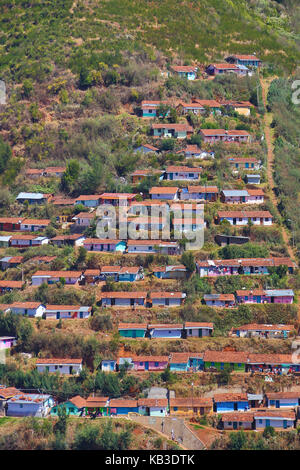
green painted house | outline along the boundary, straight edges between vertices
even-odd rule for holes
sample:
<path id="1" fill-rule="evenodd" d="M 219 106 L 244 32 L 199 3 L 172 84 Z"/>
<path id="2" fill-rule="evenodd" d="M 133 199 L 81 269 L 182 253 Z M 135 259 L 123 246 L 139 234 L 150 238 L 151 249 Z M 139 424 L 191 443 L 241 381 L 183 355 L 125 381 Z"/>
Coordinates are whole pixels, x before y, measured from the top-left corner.
<path id="1" fill-rule="evenodd" d="M 57 416 L 58 414 L 58 408 L 62 409 L 64 406 L 66 409 L 67 415 L 72 416 L 80 416 L 84 415 L 85 412 L 86 400 L 81 397 L 79 395 L 72 398 L 65 402 L 58 405 L 55 405 L 51 410 L 51 415 L 53 416 Z"/>
<path id="2" fill-rule="evenodd" d="M 207 371 L 211 368 L 215 369 L 219 371 L 226 370 L 231 370 L 241 372 L 246 372 L 247 353 L 240 351 L 213 351 L 207 350 L 204 354 L 204 370 Z"/>
<path id="3" fill-rule="evenodd" d="M 119 323 L 118 330 L 121 337 L 128 338 L 144 338 L 146 334 L 147 328 L 147 324 L 131 323 Z"/>

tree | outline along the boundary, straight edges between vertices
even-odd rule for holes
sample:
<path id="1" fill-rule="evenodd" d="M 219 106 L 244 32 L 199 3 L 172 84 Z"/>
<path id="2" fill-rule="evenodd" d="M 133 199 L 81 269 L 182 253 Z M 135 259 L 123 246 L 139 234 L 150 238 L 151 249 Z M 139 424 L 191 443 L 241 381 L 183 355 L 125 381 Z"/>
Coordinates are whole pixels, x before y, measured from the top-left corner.
<path id="1" fill-rule="evenodd" d="M 83 427 L 78 429 L 75 435 L 73 449 L 78 450 L 99 450 L 99 447 L 97 442 L 99 434 L 99 432 L 98 428 L 89 424 L 88 424 Z"/>
<path id="2" fill-rule="evenodd" d="M 12 151 L 10 145 L 4 141 L 2 137 L 0 135 L 0 174 L 4 172 L 7 167 L 8 163 L 12 156 Z"/>
<path id="3" fill-rule="evenodd" d="M 58 406 L 57 410 L 58 414 L 58 419 L 53 428 L 55 434 L 59 434 L 61 436 L 65 437 L 67 429 L 67 424 L 68 418 L 67 411 L 65 406 Z"/>
<path id="4" fill-rule="evenodd" d="M 193 273 L 195 271 L 196 267 L 196 266 L 193 253 L 190 251 L 184 251 L 181 257 L 181 262 L 186 268 L 189 274 Z"/>

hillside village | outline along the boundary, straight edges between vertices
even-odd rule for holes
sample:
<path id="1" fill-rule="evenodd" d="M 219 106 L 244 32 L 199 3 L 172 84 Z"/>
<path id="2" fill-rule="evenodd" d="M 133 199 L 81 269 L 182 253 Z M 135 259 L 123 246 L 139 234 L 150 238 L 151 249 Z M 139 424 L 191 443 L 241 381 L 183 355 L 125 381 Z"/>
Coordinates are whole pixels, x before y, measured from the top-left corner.
<path id="1" fill-rule="evenodd" d="M 275 74 L 273 60 L 244 46 L 218 53 L 183 61 L 178 53 L 171 58 L 161 51 L 152 61 L 140 51 L 131 52 L 133 61 L 128 63 L 115 53 L 116 62 L 102 61 L 79 70 L 49 71 L 48 85 L 14 70 L 3 60 L 4 76 L 22 74 L 21 85 L 8 87 L 8 101 L 0 106 L 0 449 L 11 419 L 33 417 L 60 423 L 61 418 L 80 422 L 126 418 L 132 427 L 120 421 L 125 443 L 127 432 L 145 433 L 144 425 L 165 439 L 154 444 L 158 448 L 226 448 L 233 430 L 255 431 L 262 436 L 282 431 L 280 446 L 285 447 L 285 433 L 300 427 L 300 359 L 297 353 L 300 323 L 298 296 L 300 289 L 298 223 L 282 175 L 290 179 L 293 167 L 283 170 L 278 164 L 282 149 L 280 120 L 268 121 L 275 100 L 273 80 L 296 65 L 279 60 Z M 145 448 L 149 443 L 136 439 L 135 445 Z M 178 425 L 169 425 L 171 417 L 178 419 Z"/>

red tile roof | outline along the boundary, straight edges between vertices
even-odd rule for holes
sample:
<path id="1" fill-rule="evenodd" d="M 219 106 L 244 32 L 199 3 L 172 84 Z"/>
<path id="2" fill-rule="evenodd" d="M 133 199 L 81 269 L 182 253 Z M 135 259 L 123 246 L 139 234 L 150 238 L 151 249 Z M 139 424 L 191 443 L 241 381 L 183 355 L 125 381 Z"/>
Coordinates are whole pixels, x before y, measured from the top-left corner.
<path id="1" fill-rule="evenodd" d="M 82 359 L 64 358 L 45 358 L 41 359 L 37 359 L 36 364 L 36 365 L 43 364 L 82 364 Z"/>
<path id="2" fill-rule="evenodd" d="M 240 412 L 230 413 L 226 413 L 222 415 L 222 421 L 225 422 L 252 422 L 254 418 L 254 413 L 252 412 L 246 412 L 242 411 Z"/>
<path id="3" fill-rule="evenodd" d="M 143 399 L 138 399 L 138 406 L 153 407 L 167 407 L 168 405 L 168 399 L 166 398 L 157 399 L 155 398 L 141 398 Z"/>
<path id="4" fill-rule="evenodd" d="M 168 356 L 135 356 L 133 359 L 134 362 L 168 362 L 169 358 Z"/>
<path id="5" fill-rule="evenodd" d="M 86 400 L 80 396 L 78 394 L 77 396 L 70 398 L 68 401 L 75 405 L 78 408 L 82 408 L 86 406 Z"/>
<path id="6" fill-rule="evenodd" d="M 17 281 L 3 280 L 1 281 L 0 279 L 0 288 L 20 288 L 18 289 L 22 288 L 23 284 L 23 281 Z"/>
<path id="7" fill-rule="evenodd" d="M 111 399 L 109 405 L 110 408 L 117 408 L 121 407 L 126 408 L 133 408 L 137 407 L 137 400 L 133 399 L 126 399 L 121 398 L 117 399 Z"/>
<path id="8" fill-rule="evenodd" d="M 150 297 L 151 299 L 162 298 L 183 298 L 184 296 L 185 295 L 181 292 L 152 292 L 150 293 Z"/>
<path id="9" fill-rule="evenodd" d="M 246 352 L 240 351 L 237 352 L 233 351 L 220 351 L 206 350 L 204 354 L 204 362 L 211 362 L 232 363 L 246 363 L 248 354 Z"/>
<path id="10" fill-rule="evenodd" d="M 176 194 L 179 188 L 177 187 L 152 187 L 149 192 L 149 194 Z"/>
<path id="11" fill-rule="evenodd" d="M 147 329 L 147 324 L 145 323 L 119 323 L 118 328 L 119 330 L 142 329 Z"/>
<path id="12" fill-rule="evenodd" d="M 172 129 L 176 131 L 182 131 L 193 132 L 193 127 L 187 124 L 179 124 L 181 123 L 175 124 L 164 124 L 161 123 L 157 124 L 152 124 L 152 128 L 155 129 Z"/>
<path id="13" fill-rule="evenodd" d="M 222 393 L 220 394 L 215 394 L 214 396 L 214 400 L 216 403 L 221 402 L 229 402 L 244 401 L 248 401 L 248 398 L 247 393 Z"/>
<path id="14" fill-rule="evenodd" d="M 100 294 L 100 298 L 118 298 L 129 299 L 133 298 L 135 299 L 140 298 L 144 298 L 144 300 L 147 296 L 147 292 L 142 291 L 128 292 L 121 291 L 117 292 L 118 291 L 114 291 L 110 292 L 103 292 Z"/>
<path id="15" fill-rule="evenodd" d="M 213 406 L 213 402 L 212 398 L 208 397 L 182 397 L 178 398 L 171 398 L 170 401 L 170 407 L 182 407 L 186 408 L 205 407 L 211 407 Z"/>
<path id="16" fill-rule="evenodd" d="M 250 136 L 250 135 L 247 131 L 243 130 L 235 130 L 215 129 L 200 129 L 201 132 L 206 136 L 216 136 L 220 135 L 222 136 L 226 135 L 233 136 Z"/>

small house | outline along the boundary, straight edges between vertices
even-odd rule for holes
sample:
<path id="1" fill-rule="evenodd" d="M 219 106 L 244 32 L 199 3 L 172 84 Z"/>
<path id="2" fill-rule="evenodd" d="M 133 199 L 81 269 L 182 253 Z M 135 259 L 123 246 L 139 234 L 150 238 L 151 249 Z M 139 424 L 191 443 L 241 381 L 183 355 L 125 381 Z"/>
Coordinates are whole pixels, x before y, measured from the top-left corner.
<path id="1" fill-rule="evenodd" d="M 178 339 L 182 337 L 183 325 L 181 324 L 149 324 L 148 327 L 150 338 L 173 339 Z"/>
<path id="2" fill-rule="evenodd" d="M 44 245 L 49 243 L 49 239 L 46 237 L 31 235 L 15 234 L 17 235 L 12 235 L 9 242 L 11 247 L 18 248 L 25 248 Z"/>
<path id="3" fill-rule="evenodd" d="M 207 67 L 206 68 L 206 72 L 208 75 L 212 75 L 214 76 L 223 74 L 234 73 L 237 75 L 242 77 L 251 74 L 250 70 L 244 65 L 239 64 L 219 63 L 217 64 L 211 64 Z"/>
<path id="4" fill-rule="evenodd" d="M 168 101 L 152 100 L 142 100 L 141 105 L 142 117 L 151 118 L 157 117 L 157 111 L 161 104 L 162 105 L 168 105 Z"/>
<path id="5" fill-rule="evenodd" d="M 150 195 L 152 199 L 171 200 L 175 201 L 179 199 L 179 188 L 177 187 L 152 187 L 149 192 L 149 196 Z"/>
<path id="6" fill-rule="evenodd" d="M 252 412 L 239 411 L 232 413 L 233 412 L 228 412 L 222 416 L 221 420 L 224 430 L 249 430 L 254 429 L 254 413 Z"/>
<path id="7" fill-rule="evenodd" d="M 29 317 L 34 317 L 41 318 L 46 310 L 46 306 L 42 304 L 39 302 L 12 302 L 14 303 L 10 304 L 10 309 L 12 313 L 16 314 L 25 315 Z"/>
<path id="8" fill-rule="evenodd" d="M 198 77 L 197 76 L 198 67 L 194 66 L 171 66 L 171 71 L 175 74 L 180 78 L 184 78 L 188 80 L 194 80 Z"/>
<path id="9" fill-rule="evenodd" d="M 246 55 L 238 54 L 234 54 L 225 58 L 226 62 L 230 64 L 237 64 L 246 66 L 255 67 L 256 68 L 261 66 L 262 65 L 262 61 L 254 54 Z"/>
<path id="10" fill-rule="evenodd" d="M 207 322 L 185 322 L 184 327 L 184 334 L 187 338 L 192 337 L 196 337 L 200 338 L 203 337 L 212 336 L 213 330 L 213 323 Z"/>
<path id="11" fill-rule="evenodd" d="M 87 416 L 91 416 L 95 417 L 100 416 L 109 416 L 109 397 L 95 396 L 90 396 L 86 399 L 85 404 L 85 415 Z"/>
<path id="12" fill-rule="evenodd" d="M 265 324 L 259 324 L 254 323 L 250 324 L 246 324 L 232 329 L 231 334 L 235 334 L 238 337 L 248 337 L 246 338 L 257 337 L 268 338 L 277 339 L 275 338 L 284 339 L 289 338 L 292 332 L 295 331 L 295 327 L 293 325 L 275 324 L 271 325 Z"/>
<path id="13" fill-rule="evenodd" d="M 300 404 L 300 392 L 267 392 L 266 395 L 266 406 L 269 408 L 297 408 Z"/>
<path id="14" fill-rule="evenodd" d="M 188 188 L 183 188 L 182 192 L 181 193 L 181 199 L 184 200 L 188 200 L 209 201 L 214 202 L 217 200 L 219 192 L 218 188 L 215 186 L 188 186 Z"/>
<path id="15" fill-rule="evenodd" d="M 163 417 L 168 415 L 168 399 L 166 398 L 142 398 L 138 400 L 138 410 L 139 414 L 147 416 Z"/>
<path id="16" fill-rule="evenodd" d="M 10 349 L 11 347 L 15 346 L 16 342 L 17 342 L 16 337 L 6 336 L 0 336 L 0 350 Z M 0 389 L 0 396 L 1 394 L 1 387 Z"/>
<path id="17" fill-rule="evenodd" d="M 90 226 L 95 218 L 95 212 L 81 212 L 79 213 L 73 217 L 72 216 L 72 221 L 73 221 L 76 227 L 81 227 L 84 229 Z"/>
<path id="18" fill-rule="evenodd" d="M 128 254 L 141 254 L 158 253 L 170 255 L 176 255 L 180 253 L 180 249 L 178 243 L 174 241 L 150 240 L 128 240 L 127 242 Z"/>
<path id="19" fill-rule="evenodd" d="M 206 305 L 214 307 L 233 307 L 235 304 L 235 296 L 232 294 L 205 294 L 203 298 Z"/>
<path id="20" fill-rule="evenodd" d="M 30 416 L 42 418 L 46 417 L 50 412 L 54 404 L 54 400 L 51 395 L 47 395 L 35 393 L 31 394 L 27 393 L 19 393 L 7 401 L 7 409 L 6 414 L 7 416 L 22 417 Z"/>
<path id="21" fill-rule="evenodd" d="M 116 206 L 125 206 L 129 205 L 133 202 L 136 197 L 136 194 L 130 193 L 102 193 L 100 197 L 100 203 L 102 204 L 106 204 Z"/>
<path id="22" fill-rule="evenodd" d="M 87 306 L 73 305 L 53 305 L 47 304 L 45 312 L 46 319 L 74 319 L 76 318 L 81 319 L 90 317 L 92 311 L 92 307 Z"/>
<path id="23" fill-rule="evenodd" d="M 90 238 L 86 238 L 83 243 L 84 248 L 88 251 L 103 252 L 124 252 L 126 248 L 126 242 L 116 239 L 108 239 Z"/>
<path id="24" fill-rule="evenodd" d="M 75 205 L 79 205 L 79 204 L 84 206 L 90 208 L 98 207 L 100 203 L 100 195 L 82 195 L 75 199 Z"/>
<path id="25" fill-rule="evenodd" d="M 227 369 L 236 371 L 245 372 L 247 360 L 247 353 L 240 351 L 239 352 L 233 351 L 220 351 L 206 350 L 204 354 L 204 366 L 206 371 L 209 371 L 211 369 L 218 371 Z"/>
<path id="26" fill-rule="evenodd" d="M 59 372 L 59 374 L 68 375 L 79 375 L 82 370 L 82 359 L 64 358 L 63 359 L 59 358 L 46 358 L 44 359 L 37 359 L 36 363 L 36 367 L 38 372 L 42 373 L 46 372 L 53 373 Z"/>
<path id="27" fill-rule="evenodd" d="M 183 166 L 177 166 L 171 165 L 166 168 L 165 173 L 165 179 L 169 180 L 186 181 L 195 181 L 199 180 L 200 173 L 202 172 L 202 168 L 195 168 Z"/>
<path id="28" fill-rule="evenodd" d="M 121 291 L 117 292 L 116 290 L 112 292 L 101 292 L 100 297 L 101 307 L 133 307 L 131 308 L 138 307 L 144 307 L 146 303 L 147 292 L 137 292 Z"/>
<path id="29" fill-rule="evenodd" d="M 185 372 L 189 370 L 189 364 L 190 354 L 186 352 L 181 352 L 183 353 L 177 352 L 175 352 L 170 354 L 169 365 L 170 367 L 170 371 L 175 372 Z"/>
<path id="30" fill-rule="evenodd" d="M 261 178 L 260 174 L 248 174 L 250 173 L 246 174 L 246 183 L 251 184 L 260 184 L 261 180 Z"/>
<path id="31" fill-rule="evenodd" d="M 16 197 L 17 202 L 24 204 L 27 201 L 29 205 L 36 204 L 44 204 L 51 201 L 52 195 L 50 194 L 34 193 L 26 192 L 22 192 L 18 194 L 17 199 Z"/>
<path id="32" fill-rule="evenodd" d="M 237 302 L 240 303 L 271 303 L 292 304 L 294 300 L 294 294 L 293 290 L 289 289 L 272 289 L 274 290 L 269 289 L 263 290 L 265 289 L 261 289 L 245 290 L 244 289 L 236 291 Z"/>
<path id="33" fill-rule="evenodd" d="M 10 280 L 4 281 L 6 280 L 2 281 L 0 279 L 0 294 L 2 294 L 10 292 L 14 290 L 17 290 L 22 289 L 23 285 L 24 285 L 23 281 L 8 281 Z"/>
<path id="34" fill-rule="evenodd" d="M 250 135 L 247 131 L 243 130 L 236 130 L 214 129 L 200 129 L 200 133 L 205 143 L 227 142 L 232 143 L 250 143 L 251 139 Z"/>
<path id="35" fill-rule="evenodd" d="M 59 412 L 59 409 L 65 409 L 68 416 L 78 416 L 80 417 L 85 415 L 86 401 L 85 399 L 78 395 L 74 397 L 73 397 L 66 401 L 58 405 L 55 405 L 51 410 L 51 416 L 57 416 Z"/>
<path id="36" fill-rule="evenodd" d="M 78 247 L 79 246 L 83 246 L 84 241 L 85 239 L 86 238 L 81 235 L 77 234 L 73 234 L 69 235 L 60 235 L 56 236 L 51 239 L 51 244 L 52 244 L 59 247 L 68 246 Z"/>
<path id="37" fill-rule="evenodd" d="M 49 284 L 54 284 L 60 282 L 61 279 L 64 279 L 67 285 L 72 285 L 77 284 L 82 279 L 83 275 L 81 271 L 36 271 L 32 276 L 32 286 L 39 286 L 44 283 Z"/>
<path id="38" fill-rule="evenodd" d="M 238 203 L 241 204 L 246 203 L 246 199 L 249 195 L 247 190 L 222 190 L 220 194 L 220 199 L 222 203 L 230 204 L 234 204 Z"/>
<path id="39" fill-rule="evenodd" d="M 189 137 L 189 136 L 193 134 L 193 127 L 187 124 L 177 123 L 175 124 L 159 123 L 157 124 L 152 124 L 151 128 L 154 138 L 168 138 L 185 139 Z"/>
<path id="40" fill-rule="evenodd" d="M 166 369 L 167 368 L 169 359 L 168 356 L 137 356 L 133 358 L 132 357 L 133 369 L 136 371 L 162 371 Z"/>
<path id="41" fill-rule="evenodd" d="M 186 296 L 186 294 L 182 292 L 151 292 L 150 295 L 150 299 L 152 303 L 152 307 L 176 307 L 182 305 L 183 302 Z"/>
<path id="42" fill-rule="evenodd" d="M 31 219 L 27 218 L 29 219 L 24 219 L 21 221 L 20 230 L 23 231 L 30 231 L 32 232 L 44 230 L 47 226 L 48 227 L 51 222 L 50 219 Z"/>
<path id="43" fill-rule="evenodd" d="M 138 405 L 137 400 L 133 399 L 126 399 L 121 398 L 117 399 L 110 399 L 109 404 L 109 413 L 111 416 L 114 415 L 127 415 L 132 412 L 134 413 L 138 413 Z"/>
<path id="44" fill-rule="evenodd" d="M 21 229 L 21 223 L 24 218 L 22 217 L 1 217 L 0 220 L 0 231 L 8 231 L 6 232 L 20 231 Z"/>
<path id="45" fill-rule="evenodd" d="M 105 372 L 112 372 L 116 370 L 117 361 L 113 359 L 103 359 L 101 365 L 101 370 Z"/>
<path id="46" fill-rule="evenodd" d="M 276 429 L 286 429 L 295 427 L 295 419 L 296 421 L 295 411 L 291 410 L 270 410 L 258 410 L 254 412 L 255 429 L 263 429 L 270 426 Z"/>
<path id="47" fill-rule="evenodd" d="M 158 153 L 159 151 L 160 150 L 156 147 L 149 144 L 145 144 L 140 146 L 134 150 L 134 153 L 140 152 L 145 154 L 150 153 Z"/>
<path id="48" fill-rule="evenodd" d="M 186 279 L 187 275 L 187 270 L 185 266 L 183 265 L 171 265 L 167 266 L 159 267 L 154 267 L 152 268 L 152 272 L 157 278 L 162 279 Z"/>
<path id="49" fill-rule="evenodd" d="M 118 275 L 118 281 L 121 282 L 133 282 L 141 280 L 145 279 L 144 278 L 143 268 L 141 267 L 136 266 L 132 267 L 123 267 L 119 270 Z"/>
<path id="50" fill-rule="evenodd" d="M 247 393 L 223 393 L 219 394 L 214 394 L 214 411 L 218 413 L 230 412 L 237 411 L 246 411 L 249 409 L 248 398 Z"/>
<path id="51" fill-rule="evenodd" d="M 174 416 L 183 417 L 187 416 L 187 417 L 196 415 L 200 416 L 211 413 L 213 406 L 213 402 L 212 398 L 206 397 L 192 397 L 188 396 L 190 397 L 170 398 L 170 416 Z"/>
<path id="52" fill-rule="evenodd" d="M 119 323 L 118 327 L 118 331 L 120 336 L 126 338 L 145 338 L 147 330 L 147 324 L 145 323 Z"/>
<path id="53" fill-rule="evenodd" d="M 223 220 L 227 220 L 231 225 L 244 226 L 248 225 L 250 223 L 256 225 L 271 226 L 273 223 L 273 218 L 272 214 L 268 211 L 218 211 L 218 223 L 222 222 Z"/>
<path id="54" fill-rule="evenodd" d="M 260 168 L 260 164 L 261 162 L 255 157 L 238 157 L 228 156 L 227 159 L 234 169 L 239 170 L 259 170 Z"/>

